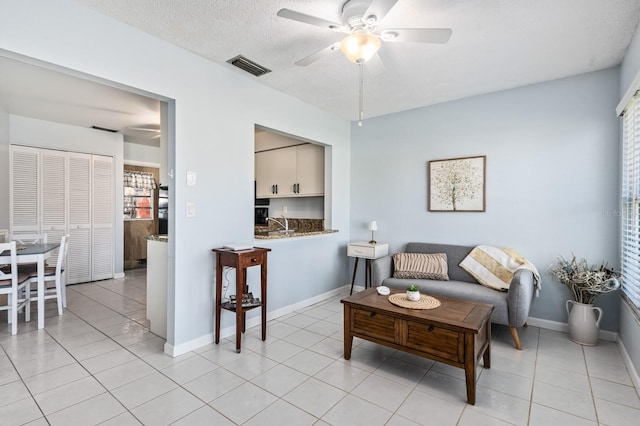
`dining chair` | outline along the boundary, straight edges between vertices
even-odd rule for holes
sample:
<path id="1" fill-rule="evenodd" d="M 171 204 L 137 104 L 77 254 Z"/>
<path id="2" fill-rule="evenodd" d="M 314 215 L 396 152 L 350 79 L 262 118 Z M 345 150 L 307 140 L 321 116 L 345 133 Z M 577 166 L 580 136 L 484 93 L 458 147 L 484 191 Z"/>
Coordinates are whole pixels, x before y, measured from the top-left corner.
<path id="1" fill-rule="evenodd" d="M 0 243 L 4 243 L 9 242 L 9 230 L 7 229 L 0 229 Z"/>
<path id="2" fill-rule="evenodd" d="M 33 234 L 12 234 L 10 240 L 15 241 L 19 244 L 27 245 L 30 244 L 47 244 L 47 234 L 45 233 L 39 234 L 35 233 Z"/>
<path id="3" fill-rule="evenodd" d="M 65 260 L 68 249 L 68 236 L 64 235 L 61 240 L 57 258 L 56 266 L 45 266 L 44 275 L 44 282 L 45 288 L 43 296 L 44 300 L 57 299 L 58 314 L 63 316 L 63 308 L 67 307 L 66 297 L 65 268 Z M 29 272 L 29 279 L 31 284 L 35 284 L 36 288 L 30 286 L 31 301 L 36 301 L 39 296 L 37 293 L 37 283 L 38 281 L 37 270 Z"/>
<path id="4" fill-rule="evenodd" d="M 10 265 L 9 269 L 5 268 L 0 268 L 0 294 L 7 295 L 7 305 L 0 305 L 0 310 L 8 310 L 7 320 L 11 325 L 11 335 L 17 334 L 18 312 L 24 308 L 25 316 L 25 321 L 30 321 L 30 302 L 31 294 L 29 290 L 30 282 L 30 275 L 27 273 L 19 272 L 17 265 L 17 254 L 16 241 L 6 243 L 0 243 L 0 253 L 5 253 L 4 257 L 0 257 L 0 265 Z M 8 251 L 11 256 L 5 256 Z"/>
<path id="5" fill-rule="evenodd" d="M 39 244 L 39 243 L 46 244 L 47 242 L 47 234 L 45 233 L 39 234 L 36 233 L 32 234 L 10 234 L 10 241 L 16 241 L 16 243 L 20 245 Z M 19 265 L 19 269 L 21 273 L 29 273 L 37 271 L 37 263 L 23 263 Z"/>

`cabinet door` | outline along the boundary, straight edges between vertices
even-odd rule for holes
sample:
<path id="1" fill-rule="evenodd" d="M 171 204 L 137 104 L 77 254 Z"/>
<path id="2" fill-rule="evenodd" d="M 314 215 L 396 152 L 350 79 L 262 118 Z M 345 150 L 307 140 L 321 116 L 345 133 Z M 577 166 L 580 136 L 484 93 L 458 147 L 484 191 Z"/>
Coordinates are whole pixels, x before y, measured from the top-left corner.
<path id="1" fill-rule="evenodd" d="M 113 203 L 114 193 L 113 164 L 112 157 L 93 155 L 91 173 L 92 190 L 91 205 L 91 231 L 91 249 L 92 253 L 91 264 L 91 275 L 92 281 L 104 279 L 113 278 Z"/>
<path id="2" fill-rule="evenodd" d="M 68 192 L 68 219 L 69 249 L 67 259 L 68 265 L 67 282 L 71 284 L 91 281 L 91 176 L 91 155 L 68 152 L 67 156 L 68 160 L 67 164 L 68 176 L 67 182 Z"/>
<path id="3" fill-rule="evenodd" d="M 10 219 L 11 233 L 15 234 L 22 233 L 40 233 L 40 188 L 39 184 L 40 178 L 40 158 L 39 149 L 19 146 L 11 146 L 10 177 L 11 175 L 10 203 L 11 207 L 10 214 Z"/>
<path id="4" fill-rule="evenodd" d="M 59 243 L 67 231 L 66 196 L 66 153 L 54 150 L 41 149 L 41 171 L 42 177 L 41 181 L 42 203 L 42 232 L 47 234 L 47 241 L 50 243 Z M 47 265 L 56 265 L 57 262 L 58 250 L 47 261 Z"/>
<path id="5" fill-rule="evenodd" d="M 275 169 L 274 165 L 276 160 L 276 155 L 273 150 L 269 151 L 264 151 L 255 153 L 255 169 L 256 191 L 256 198 L 270 198 L 275 194 L 271 192 L 274 184 L 275 186 Z"/>
<path id="6" fill-rule="evenodd" d="M 295 147 L 288 147 L 259 152 L 255 154 L 255 164 L 256 194 L 257 198 L 270 198 L 289 197 L 294 195 L 293 189 L 296 182 L 296 151 Z"/>
<path id="7" fill-rule="evenodd" d="M 307 144 L 296 147 L 297 175 L 297 196 L 320 196 L 324 194 L 324 147 L 313 144 Z"/>
<path id="8" fill-rule="evenodd" d="M 295 195 L 294 189 L 294 185 L 296 182 L 296 172 L 297 168 L 296 157 L 296 147 L 288 147 L 275 150 L 276 156 L 275 164 L 277 193 L 273 198 L 284 197 L 290 197 Z"/>

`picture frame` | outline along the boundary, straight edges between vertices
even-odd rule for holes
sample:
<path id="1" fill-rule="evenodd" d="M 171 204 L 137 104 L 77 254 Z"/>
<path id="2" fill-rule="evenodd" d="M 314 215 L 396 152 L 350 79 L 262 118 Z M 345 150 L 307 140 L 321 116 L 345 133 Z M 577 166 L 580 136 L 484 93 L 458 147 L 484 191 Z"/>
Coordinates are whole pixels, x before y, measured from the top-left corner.
<path id="1" fill-rule="evenodd" d="M 428 211 L 435 212 L 486 212 L 486 156 L 477 156 L 428 161 L 428 168 L 427 187 Z"/>

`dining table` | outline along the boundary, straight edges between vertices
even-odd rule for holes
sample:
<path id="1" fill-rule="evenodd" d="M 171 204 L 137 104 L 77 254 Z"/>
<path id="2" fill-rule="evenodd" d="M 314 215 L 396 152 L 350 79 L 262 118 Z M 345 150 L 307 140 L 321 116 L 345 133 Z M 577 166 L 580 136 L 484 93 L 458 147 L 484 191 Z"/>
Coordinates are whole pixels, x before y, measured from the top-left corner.
<path id="1" fill-rule="evenodd" d="M 45 260 L 51 256 L 53 251 L 60 247 L 60 243 L 48 243 L 44 244 L 37 243 L 33 244 L 17 244 L 17 264 L 33 263 L 37 263 L 37 287 L 38 329 L 44 328 L 45 302 L 44 274 L 45 268 Z M 6 251 L 0 254 L 0 258 L 5 259 L 10 259 L 10 253 Z"/>

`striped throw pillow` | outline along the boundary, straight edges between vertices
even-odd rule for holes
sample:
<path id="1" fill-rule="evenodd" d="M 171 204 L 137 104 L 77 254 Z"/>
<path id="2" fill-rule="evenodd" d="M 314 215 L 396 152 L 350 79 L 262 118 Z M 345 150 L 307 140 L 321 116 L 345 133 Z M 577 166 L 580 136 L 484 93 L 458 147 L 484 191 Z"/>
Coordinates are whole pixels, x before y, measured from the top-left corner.
<path id="1" fill-rule="evenodd" d="M 449 281 L 448 273 L 447 258 L 445 253 L 426 254 L 424 253 L 397 253 L 393 255 L 394 267 L 393 278 L 424 279 Z"/>

